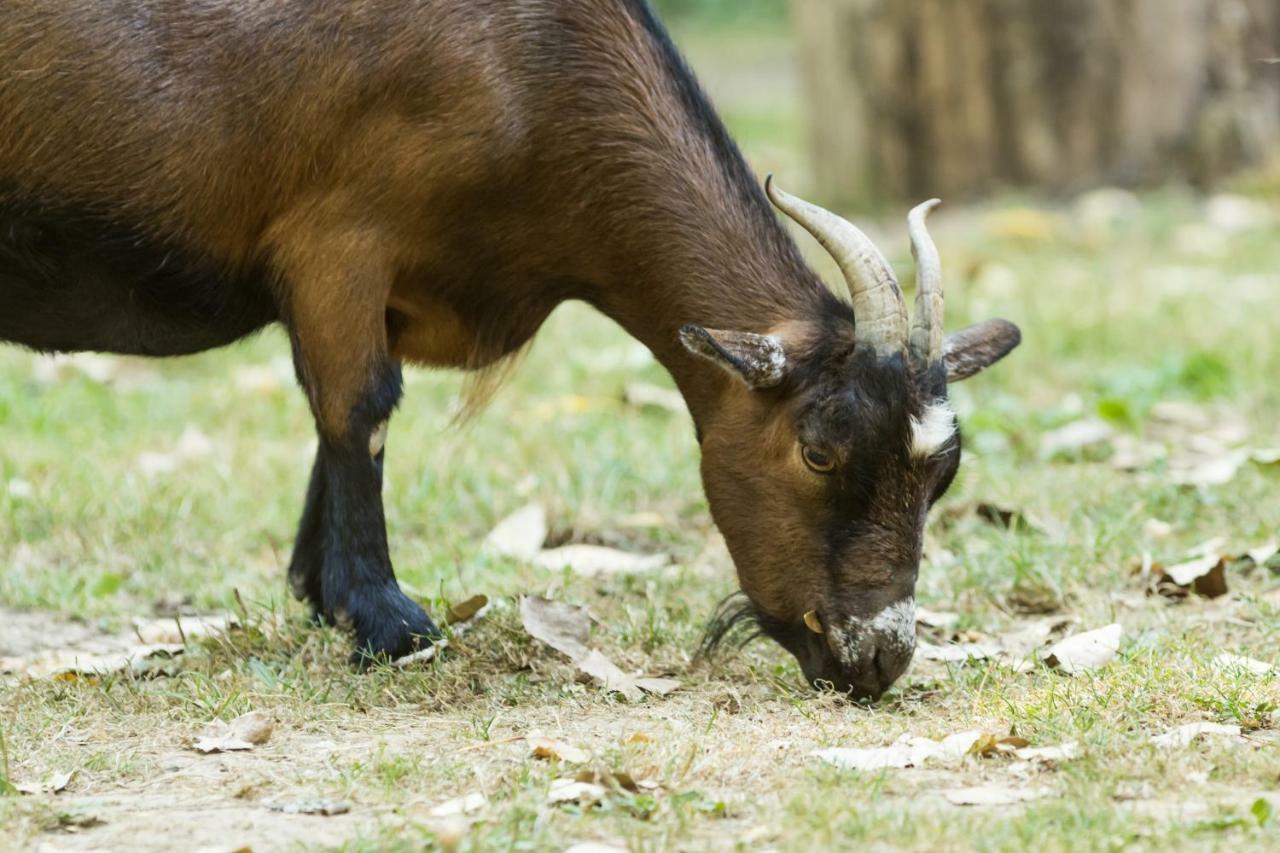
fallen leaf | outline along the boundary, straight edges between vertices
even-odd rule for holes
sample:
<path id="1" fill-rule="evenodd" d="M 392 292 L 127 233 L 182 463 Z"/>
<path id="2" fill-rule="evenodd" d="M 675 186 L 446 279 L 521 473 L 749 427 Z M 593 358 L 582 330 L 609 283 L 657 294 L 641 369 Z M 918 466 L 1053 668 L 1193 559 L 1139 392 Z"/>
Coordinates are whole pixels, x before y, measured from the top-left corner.
<path id="1" fill-rule="evenodd" d="M 639 573 L 656 570 L 669 565 L 669 557 L 661 554 L 647 555 L 635 554 L 603 546 L 584 544 L 573 544 L 539 552 L 530 560 L 535 566 L 552 571 L 561 571 L 567 568 L 584 577 Z"/>
<path id="2" fill-rule="evenodd" d="M 488 803 L 487 798 L 483 792 L 474 792 L 445 801 L 431 808 L 429 812 L 430 816 L 436 818 L 445 818 L 469 814 L 483 809 Z"/>
<path id="3" fill-rule="evenodd" d="M 1072 422 L 1044 434 L 1040 443 L 1040 455 L 1047 459 L 1066 453 L 1076 452 L 1088 447 L 1105 443 L 1115 435 L 1115 430 L 1107 423 L 1099 419 L 1087 419 Z"/>
<path id="4" fill-rule="evenodd" d="M 204 754 L 233 751 L 246 751 L 264 743 L 270 738 L 274 728 L 274 724 L 270 716 L 261 711 L 251 711 L 236 718 L 229 722 L 215 721 L 199 735 L 193 744 L 192 748 Z"/>
<path id="5" fill-rule="evenodd" d="M 1214 658 L 1213 665 L 1218 671 L 1230 674 L 1246 672 L 1256 675 L 1270 675 L 1280 673 L 1280 669 L 1272 664 L 1252 658 L 1227 653 L 1223 653 Z"/>
<path id="6" fill-rule="evenodd" d="M 971 643 L 950 643 L 937 645 L 925 642 L 917 642 L 915 657 L 920 660 L 963 663 L 971 660 L 978 661 L 993 658 L 1001 653 L 1001 649 L 997 646 L 987 644 Z"/>
<path id="7" fill-rule="evenodd" d="M 1223 485 L 1233 480 L 1249 456 L 1247 450 L 1229 450 L 1211 455 L 1205 454 L 1180 456 L 1170 460 L 1169 469 L 1169 480 L 1176 485 L 1199 487 L 1206 487 Z"/>
<path id="8" fill-rule="evenodd" d="M 818 750 L 809 753 L 821 760 L 843 769 L 874 770 L 893 768 L 918 767 L 931 760 L 953 763 L 962 760 L 983 736 L 981 731 L 968 731 L 951 735 L 941 741 L 904 734 L 888 747 L 862 748 L 841 747 Z"/>
<path id="9" fill-rule="evenodd" d="M 454 628 L 456 634 L 458 628 L 481 617 L 490 600 L 484 595 L 475 595 L 459 603 L 452 605 L 446 613 L 446 624 Z"/>
<path id="10" fill-rule="evenodd" d="M 629 701 L 638 701 L 644 693 L 666 695 L 679 688 L 680 683 L 673 679 L 638 676 L 625 673 L 604 654 L 586 646 L 591 618 L 585 608 L 531 596 L 521 600 L 522 623 L 529 634 L 566 655 L 578 666 L 579 670 L 601 683 L 607 690 L 622 693 Z"/>
<path id="11" fill-rule="evenodd" d="M 1030 747 L 1018 748 L 1013 751 L 1014 756 L 1021 760 L 1048 764 L 1075 759 L 1079 754 L 1078 742 L 1070 741 L 1057 746 L 1045 747 Z"/>
<path id="12" fill-rule="evenodd" d="M 35 783 L 16 783 L 13 787 L 22 794 L 31 795 L 47 795 L 56 794 L 66 789 L 75 773 L 73 770 L 65 773 L 53 774 L 43 782 Z"/>
<path id="13" fill-rule="evenodd" d="M 313 799 L 309 800 L 276 802 L 267 805 L 270 811 L 286 814 L 298 814 L 324 816 L 334 816 L 348 813 L 351 809 L 350 803 L 341 801 Z"/>
<path id="14" fill-rule="evenodd" d="M 631 383 L 624 388 L 624 401 L 629 405 L 639 408 L 651 407 L 682 415 L 688 414 L 688 408 L 682 395 L 676 390 L 646 383 Z"/>
<path id="15" fill-rule="evenodd" d="M 1152 736 L 1151 741 L 1162 748 L 1180 748 L 1189 746 L 1193 741 L 1203 736 L 1223 736 L 1239 738 L 1241 734 L 1241 728 L 1237 725 L 1227 725 L 1205 722 L 1198 722 L 1180 726 L 1170 730 L 1161 735 Z"/>
<path id="16" fill-rule="evenodd" d="M 1221 559 L 1216 553 L 1164 568 L 1163 573 L 1179 586 L 1189 586 L 1195 581 L 1205 576 L 1216 567 L 1221 564 Z"/>
<path id="17" fill-rule="evenodd" d="M 529 504 L 504 518 L 491 530 L 482 543 L 481 550 L 485 554 L 516 559 L 530 559 L 539 553 L 546 539 L 548 531 L 546 508 L 539 504 Z"/>
<path id="18" fill-rule="evenodd" d="M 1071 636 L 1051 646 L 1044 661 L 1051 667 L 1057 668 L 1068 674 L 1073 675 L 1097 669 L 1111 662 L 1118 652 L 1119 643 L 1123 630 L 1120 624 L 1114 623 L 1104 627 Z"/>
<path id="19" fill-rule="evenodd" d="M 552 781 L 547 797 L 548 803 L 557 804 L 575 802 L 581 805 L 589 805 L 597 803 L 603 800 L 607 794 L 607 790 L 604 786 L 590 782 L 581 782 L 574 779 L 565 778 Z"/>
<path id="20" fill-rule="evenodd" d="M 540 597 L 526 596 L 521 601 L 520 607 L 522 623 L 527 633 L 571 658 L 575 663 L 585 658 L 589 651 L 587 644 L 591 620 L 586 608 Z"/>
<path id="21" fill-rule="evenodd" d="M 596 650 L 590 650 L 582 659 L 576 662 L 580 670 L 598 681 L 608 690 L 622 694 L 630 701 L 638 701 L 642 696 L 642 692 L 665 696 L 679 688 L 680 682 L 672 679 L 636 676 L 625 673 L 604 654 Z"/>
<path id="22" fill-rule="evenodd" d="M 952 789 L 943 792 L 943 796 L 953 805 L 966 806 L 990 806 L 1013 805 L 1047 797 L 1051 792 L 1046 788 L 1010 787 L 991 785 L 985 786 Z"/>
<path id="23" fill-rule="evenodd" d="M 1280 553 L 1280 542 L 1272 541 L 1261 546 L 1251 549 L 1246 552 L 1246 556 L 1253 561 L 1256 566 L 1264 566 L 1278 553 Z"/>
<path id="24" fill-rule="evenodd" d="M 576 764 L 586 763 L 590 758 L 590 754 L 586 751 L 561 741 L 546 736 L 539 732 L 531 732 L 526 738 L 532 757 L 547 760 L 556 760 Z"/>

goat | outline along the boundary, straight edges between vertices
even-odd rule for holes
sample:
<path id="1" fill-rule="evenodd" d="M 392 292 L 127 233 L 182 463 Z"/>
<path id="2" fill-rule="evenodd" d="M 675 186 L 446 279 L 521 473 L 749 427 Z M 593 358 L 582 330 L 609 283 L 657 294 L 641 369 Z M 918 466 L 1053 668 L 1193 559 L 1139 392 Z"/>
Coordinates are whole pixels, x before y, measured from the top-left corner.
<path id="1" fill-rule="evenodd" d="M 909 219 L 920 279 L 914 326 L 890 266 L 860 230 L 834 215 L 757 181 L 645 0 L 48 0 L 39 4 L 0 0 L 0 339 L 34 349 L 174 356 L 225 345 L 276 322 L 284 326 L 320 440 L 287 577 L 294 593 L 322 619 L 354 632 L 358 659 L 401 656 L 440 633 L 425 611 L 399 589 L 392 569 L 380 492 L 388 421 L 401 395 L 401 364 L 481 370 L 519 353 L 558 303 L 587 301 L 650 349 L 671 374 L 693 413 L 708 504 L 734 558 L 751 619 L 797 657 L 807 678 L 859 696 L 877 696 L 906 668 L 914 649 L 913 596 L 926 512 L 955 476 L 961 446 L 946 387 L 996 362 L 1019 342 L 1018 329 L 1005 321 L 988 321 L 943 339 L 938 258 L 918 207 Z M 823 286 L 773 212 L 769 201 L 810 231 L 836 257 L 849 285 L 852 307 Z"/>

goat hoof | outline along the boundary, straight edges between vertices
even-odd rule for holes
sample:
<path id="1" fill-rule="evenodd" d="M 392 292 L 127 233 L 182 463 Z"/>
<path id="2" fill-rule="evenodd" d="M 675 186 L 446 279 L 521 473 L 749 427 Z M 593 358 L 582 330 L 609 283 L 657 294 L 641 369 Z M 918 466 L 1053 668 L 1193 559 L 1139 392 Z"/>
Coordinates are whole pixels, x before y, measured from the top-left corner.
<path id="1" fill-rule="evenodd" d="M 394 584 L 365 592 L 353 592 L 349 605 L 338 619 L 340 625 L 347 617 L 355 631 L 357 645 L 351 659 L 352 663 L 363 668 L 376 662 L 394 660 L 424 648 L 443 635 L 422 607 L 403 593 L 398 587 Z"/>

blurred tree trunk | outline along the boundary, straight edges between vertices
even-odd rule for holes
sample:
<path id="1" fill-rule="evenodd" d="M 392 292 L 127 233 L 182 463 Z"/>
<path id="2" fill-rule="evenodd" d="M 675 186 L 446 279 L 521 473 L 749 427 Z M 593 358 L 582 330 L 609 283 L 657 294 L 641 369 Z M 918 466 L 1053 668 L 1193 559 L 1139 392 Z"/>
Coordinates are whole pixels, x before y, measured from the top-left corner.
<path id="1" fill-rule="evenodd" d="M 1130 185 L 1180 178 L 1207 185 L 1229 171 L 1262 160 L 1280 140 L 1280 66 L 1261 61 L 1280 54 L 1280 0 L 791 0 L 801 43 L 803 70 L 810 103 L 810 137 L 820 195 L 831 201 L 863 206 L 887 199 L 972 196 L 1002 185 L 1024 185 L 1066 191 L 1103 183 Z"/>

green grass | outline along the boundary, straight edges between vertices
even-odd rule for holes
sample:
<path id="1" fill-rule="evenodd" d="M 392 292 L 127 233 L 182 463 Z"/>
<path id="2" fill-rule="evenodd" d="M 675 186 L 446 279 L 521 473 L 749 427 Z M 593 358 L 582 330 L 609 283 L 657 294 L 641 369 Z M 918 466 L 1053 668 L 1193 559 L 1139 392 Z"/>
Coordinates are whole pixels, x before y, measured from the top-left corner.
<path id="1" fill-rule="evenodd" d="M 1248 464 L 1230 485 L 1199 490 L 1171 486 L 1159 470 L 1127 474 L 1090 455 L 1045 461 L 1037 448 L 1045 430 L 1096 413 L 1135 436 L 1147 429 L 1154 404 L 1176 399 L 1232 409 L 1253 428 L 1253 445 L 1280 446 L 1280 352 L 1272 321 L 1280 310 L 1280 227 L 1230 233 L 1211 256 L 1187 244 L 1204 217 L 1202 200 L 1172 190 L 1144 197 L 1133 214 L 1104 228 L 1086 226 L 1071 210 L 1011 197 L 939 218 L 951 329 L 998 313 L 1022 325 L 1024 346 L 995 370 L 954 389 L 969 448 L 958 483 L 932 518 L 919 590 L 922 604 L 962 614 L 961 628 L 994 635 L 1024 619 L 1012 602 L 1035 595 L 1093 628 L 1117 619 L 1126 627 L 1120 658 L 1101 672 L 1077 678 L 995 664 L 916 664 L 884 701 L 868 709 L 813 695 L 784 651 L 764 642 L 705 666 L 690 657 L 713 603 L 736 586 L 726 556 L 713 546 L 691 425 L 683 417 L 622 404 L 627 382 L 667 382 L 659 366 L 609 322 L 579 306 L 557 311 L 508 385 L 470 426 L 450 425 L 462 379 L 449 373 L 413 372 L 390 438 L 386 506 L 398 576 L 435 611 L 478 592 L 506 601 L 429 668 L 351 672 L 347 637 L 310 627 L 284 590 L 283 572 L 310 465 L 312 432 L 305 403 L 290 385 L 257 390 L 242 371 L 286 359 L 289 347 L 276 331 L 220 352 L 160 364 L 131 361 L 109 386 L 77 374 L 42 383 L 28 353 L 0 349 L 0 607 L 78 618 L 111 631 L 185 596 L 198 611 L 246 608 L 249 628 L 194 646 L 174 677 L 7 681 L 0 693 L 0 788 L 76 768 L 74 784 L 58 798 L 0 796 L 0 820 L 16 843 L 128 841 L 141 814 L 109 803 L 139 802 L 196 839 L 233 847 L 556 849 L 594 838 L 641 850 L 753 847 L 965 850 L 1258 849 L 1280 843 L 1276 737 L 1277 678 L 1215 673 L 1210 661 L 1222 650 L 1275 661 L 1280 644 L 1280 579 L 1264 570 L 1233 577 L 1232 611 L 1224 620 L 1213 603 L 1142 601 L 1129 569 L 1145 550 L 1166 562 L 1215 535 L 1241 551 L 1280 534 L 1280 470 Z M 811 747 L 885 745 L 904 732 L 936 737 L 971 728 L 1012 729 L 1040 746 L 1078 739 L 1084 756 L 1033 778 L 1057 796 L 1018 807 L 958 809 L 940 800 L 940 788 L 1010 781 L 1004 760 L 971 761 L 959 770 L 840 772 L 806 757 Z M 478 542 L 498 518 L 532 500 L 547 505 L 554 528 L 675 554 L 677 569 L 658 575 L 588 582 L 481 555 Z M 592 638 L 624 668 L 676 674 L 686 686 L 670 698 L 631 705 L 578 682 L 570 665 L 523 634 L 511 597 L 545 591 L 589 606 L 601 621 Z M 788 81 L 762 101 L 732 84 L 733 69 L 752 63 L 749 41 L 717 42 L 695 30 L 687 41 L 757 167 L 802 164 Z M 514 738 L 536 727 L 594 751 L 598 767 L 662 781 L 658 793 L 614 791 L 599 809 L 547 806 L 549 781 L 571 771 L 528 758 Z M 254 709 L 271 711 L 278 729 L 269 745 L 248 755 L 197 757 L 184 743 L 207 722 Z M 1163 753 L 1149 736 L 1195 719 L 1242 724 L 1255 745 L 1232 747 L 1213 741 Z M 144 475 L 139 457 L 172 449 L 192 424 L 214 445 L 170 474 Z M 490 803 L 458 839 L 428 813 L 434 803 L 480 789 Z M 268 808 L 274 800 L 312 797 L 350 802 L 351 816 L 283 820 Z M 982 500 L 1018 509 L 1046 523 L 1049 532 L 993 527 L 962 509 Z M 900 270 L 910 264 L 897 215 L 880 230 Z M 786 46 L 761 38 L 761 63 L 785 62 Z M 1174 525 L 1170 537 L 1152 540 L 1142 527 L 1152 517 Z M 90 814 L 107 824 L 63 835 Z M 658 514 L 661 526 L 633 526 L 637 513 Z"/>

